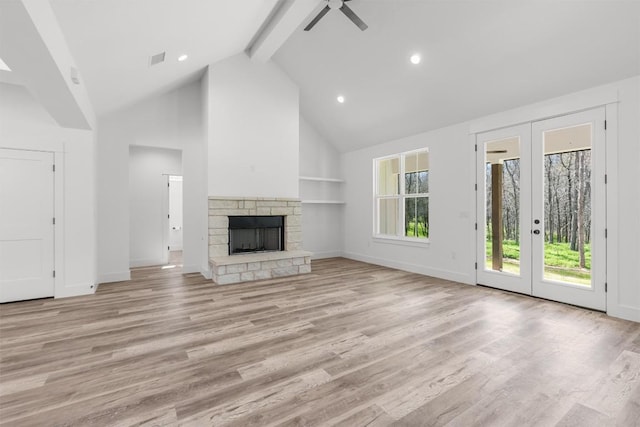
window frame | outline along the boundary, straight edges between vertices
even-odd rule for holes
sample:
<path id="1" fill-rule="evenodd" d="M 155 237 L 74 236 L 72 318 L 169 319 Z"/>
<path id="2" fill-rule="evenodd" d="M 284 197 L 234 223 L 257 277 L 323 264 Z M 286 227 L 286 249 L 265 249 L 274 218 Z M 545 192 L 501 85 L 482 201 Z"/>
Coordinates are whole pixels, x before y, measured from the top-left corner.
<path id="1" fill-rule="evenodd" d="M 407 244 L 411 246 L 417 246 L 428 245 L 430 241 L 431 233 L 426 237 L 405 236 L 405 213 L 406 200 L 413 198 L 426 197 L 428 202 L 427 213 L 428 217 L 431 218 L 430 211 L 431 207 L 430 198 L 430 168 L 426 169 L 428 176 L 427 180 L 428 186 L 426 193 L 415 193 L 407 194 L 405 182 L 406 178 L 406 170 L 405 165 L 406 157 L 411 155 L 426 152 L 428 156 L 430 152 L 428 147 L 397 153 L 373 159 L 373 238 L 379 242 L 388 243 Z M 393 159 L 398 158 L 398 194 L 390 195 L 379 195 L 380 171 L 380 165 L 383 161 Z M 398 200 L 398 207 L 396 225 L 396 234 L 384 234 L 380 233 L 380 200 Z"/>

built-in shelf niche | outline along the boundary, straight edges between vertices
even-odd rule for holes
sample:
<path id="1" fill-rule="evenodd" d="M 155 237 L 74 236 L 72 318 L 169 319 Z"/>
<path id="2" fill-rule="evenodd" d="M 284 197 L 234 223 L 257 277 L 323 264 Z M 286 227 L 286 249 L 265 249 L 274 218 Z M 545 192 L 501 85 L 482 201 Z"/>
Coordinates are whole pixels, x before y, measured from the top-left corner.
<path id="1" fill-rule="evenodd" d="M 301 203 L 306 204 L 342 205 L 346 202 L 341 200 L 342 194 L 341 186 L 336 184 L 341 184 L 345 182 L 343 179 L 337 178 L 318 177 L 312 176 L 300 176 L 299 179 L 301 182 L 306 182 L 307 184 L 301 186 Z"/>

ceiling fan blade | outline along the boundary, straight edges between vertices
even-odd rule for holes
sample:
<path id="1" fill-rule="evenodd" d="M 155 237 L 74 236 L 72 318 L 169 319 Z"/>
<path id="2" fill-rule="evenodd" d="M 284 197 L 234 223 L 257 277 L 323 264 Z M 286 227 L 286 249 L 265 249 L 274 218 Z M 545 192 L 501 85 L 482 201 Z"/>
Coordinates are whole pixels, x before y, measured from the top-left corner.
<path id="1" fill-rule="evenodd" d="M 343 4 L 340 8 L 340 9 L 355 25 L 359 27 L 361 31 L 367 30 L 368 26 L 368 25 L 363 22 L 355 13 L 352 9 L 350 9 L 344 2 Z"/>
<path id="2" fill-rule="evenodd" d="M 319 12 L 316 16 L 304 29 L 304 31 L 308 31 L 312 29 L 323 16 L 327 13 L 328 13 L 331 8 L 327 5 Z"/>

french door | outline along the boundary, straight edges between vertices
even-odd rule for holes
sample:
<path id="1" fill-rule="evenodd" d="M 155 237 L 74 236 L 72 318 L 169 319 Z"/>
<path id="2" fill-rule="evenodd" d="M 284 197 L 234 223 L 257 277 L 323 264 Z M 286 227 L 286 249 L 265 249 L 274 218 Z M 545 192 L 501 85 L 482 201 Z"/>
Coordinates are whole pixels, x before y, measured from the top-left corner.
<path id="1" fill-rule="evenodd" d="M 583 112 L 484 133 L 477 135 L 477 261 L 477 283 L 489 286 L 581 306 L 602 310 L 606 308 L 605 284 L 606 280 L 606 212 L 604 107 Z"/>

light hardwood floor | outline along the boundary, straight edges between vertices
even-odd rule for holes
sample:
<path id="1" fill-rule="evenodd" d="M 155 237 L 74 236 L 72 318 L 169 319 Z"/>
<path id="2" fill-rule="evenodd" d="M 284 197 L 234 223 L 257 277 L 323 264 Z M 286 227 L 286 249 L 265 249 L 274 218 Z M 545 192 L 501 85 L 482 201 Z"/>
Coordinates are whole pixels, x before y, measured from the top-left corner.
<path id="1" fill-rule="evenodd" d="M 441 425 L 640 426 L 640 324 L 615 319 L 596 312 L 481 287 L 475 287 L 343 259 L 313 261 L 313 274 L 245 284 L 216 286 L 197 275 L 182 275 L 180 269 L 141 268 L 133 271 L 133 281 L 100 286 L 96 295 L 69 299 L 31 301 L 0 305 L 0 423 L 13 426 L 102 425 L 275 425 L 416 426 Z"/>

